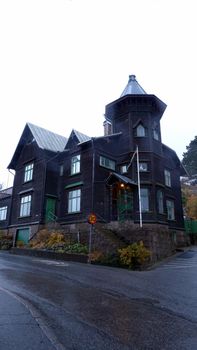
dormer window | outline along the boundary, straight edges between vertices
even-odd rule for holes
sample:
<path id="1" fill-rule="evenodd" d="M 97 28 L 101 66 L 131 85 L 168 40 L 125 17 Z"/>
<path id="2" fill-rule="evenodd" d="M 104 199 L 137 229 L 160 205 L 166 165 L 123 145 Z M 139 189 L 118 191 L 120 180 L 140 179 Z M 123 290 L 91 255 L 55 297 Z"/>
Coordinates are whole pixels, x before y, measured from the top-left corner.
<path id="1" fill-rule="evenodd" d="M 31 181 L 33 178 L 33 169 L 34 165 L 33 163 L 29 163 L 31 164 L 27 164 L 25 167 L 24 179 L 24 183 L 25 182 Z"/>
<path id="2" fill-rule="evenodd" d="M 146 134 L 144 126 L 141 124 L 139 124 L 136 129 L 136 136 L 139 137 L 145 137 Z"/>
<path id="3" fill-rule="evenodd" d="M 75 155 L 77 156 L 72 157 L 71 162 L 71 175 L 72 175 L 76 174 L 80 172 L 80 155 Z"/>

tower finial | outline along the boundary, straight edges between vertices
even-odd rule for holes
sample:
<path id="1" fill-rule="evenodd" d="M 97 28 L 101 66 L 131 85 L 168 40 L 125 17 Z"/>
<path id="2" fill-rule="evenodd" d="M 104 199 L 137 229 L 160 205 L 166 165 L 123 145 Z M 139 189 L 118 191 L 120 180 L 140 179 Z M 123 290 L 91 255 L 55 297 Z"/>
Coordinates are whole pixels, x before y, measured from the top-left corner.
<path id="1" fill-rule="evenodd" d="M 136 80 L 136 76 L 134 75 L 129 75 L 129 82 L 132 81 Z"/>

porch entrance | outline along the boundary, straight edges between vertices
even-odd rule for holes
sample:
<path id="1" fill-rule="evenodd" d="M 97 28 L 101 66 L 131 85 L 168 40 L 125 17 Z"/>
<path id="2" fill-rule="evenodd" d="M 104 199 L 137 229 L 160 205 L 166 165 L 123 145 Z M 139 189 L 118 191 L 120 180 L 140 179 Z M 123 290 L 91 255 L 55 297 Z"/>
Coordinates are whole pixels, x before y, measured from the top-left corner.
<path id="1" fill-rule="evenodd" d="M 131 220 L 133 219 L 133 191 L 131 187 L 130 186 L 123 183 L 116 183 L 113 185 L 112 192 L 112 219 L 120 221 Z"/>

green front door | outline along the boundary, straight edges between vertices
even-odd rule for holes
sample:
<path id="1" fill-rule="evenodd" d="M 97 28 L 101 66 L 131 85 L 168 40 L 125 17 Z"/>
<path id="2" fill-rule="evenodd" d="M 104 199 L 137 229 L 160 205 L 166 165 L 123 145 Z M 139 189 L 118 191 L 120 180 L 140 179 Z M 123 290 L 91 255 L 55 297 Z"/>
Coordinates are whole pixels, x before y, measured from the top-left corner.
<path id="1" fill-rule="evenodd" d="M 132 192 L 130 187 L 124 185 L 123 187 L 119 187 L 117 200 L 117 204 L 118 210 L 117 209 L 118 215 L 118 220 L 121 221 L 127 220 L 131 220 L 133 216 L 133 192 Z"/>
<path id="2" fill-rule="evenodd" d="M 46 223 L 55 221 L 56 218 L 55 213 L 56 203 L 56 199 L 48 197 L 46 200 L 46 206 L 45 219 Z"/>
<path id="3" fill-rule="evenodd" d="M 29 241 L 30 234 L 30 230 L 29 228 L 25 228 L 23 229 L 19 229 L 17 230 L 16 241 L 16 245 L 20 244 L 19 243 L 20 241 L 22 245 L 27 245 Z"/>

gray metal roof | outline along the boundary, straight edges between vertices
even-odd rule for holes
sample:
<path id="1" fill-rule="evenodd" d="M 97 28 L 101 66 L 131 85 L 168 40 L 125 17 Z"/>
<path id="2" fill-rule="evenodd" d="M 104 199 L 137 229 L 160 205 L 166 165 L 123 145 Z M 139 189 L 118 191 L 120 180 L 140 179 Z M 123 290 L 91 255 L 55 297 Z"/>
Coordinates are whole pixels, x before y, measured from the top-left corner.
<path id="1" fill-rule="evenodd" d="M 137 95 L 140 94 L 140 95 L 142 94 L 146 94 L 145 90 L 140 86 L 136 79 L 136 76 L 134 75 L 130 75 L 129 78 L 128 84 L 127 84 L 120 97 L 121 97 L 131 94 Z"/>
<path id="2" fill-rule="evenodd" d="M 43 128 L 30 123 L 26 123 L 29 128 L 36 142 L 41 149 L 50 150 L 56 152 L 60 151 L 59 152 L 63 151 L 67 142 L 67 138 L 52 132 Z"/>
<path id="3" fill-rule="evenodd" d="M 117 173 L 114 172 L 110 174 L 106 181 L 108 182 L 114 177 L 120 181 L 122 181 L 124 183 L 132 185 L 137 185 L 137 183 L 129 178 L 125 176 L 121 175 Z"/>
<path id="4" fill-rule="evenodd" d="M 13 187 L 9 187 L 11 188 L 7 188 L 0 191 L 0 199 L 2 199 L 8 197 L 12 195 Z"/>
<path id="5" fill-rule="evenodd" d="M 92 139 L 88 136 L 74 129 L 73 130 L 73 131 L 75 134 L 79 141 L 79 143 L 85 142 L 90 140 Z"/>

